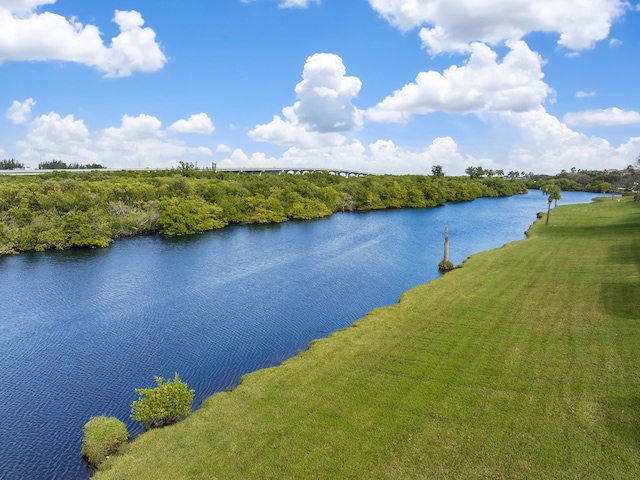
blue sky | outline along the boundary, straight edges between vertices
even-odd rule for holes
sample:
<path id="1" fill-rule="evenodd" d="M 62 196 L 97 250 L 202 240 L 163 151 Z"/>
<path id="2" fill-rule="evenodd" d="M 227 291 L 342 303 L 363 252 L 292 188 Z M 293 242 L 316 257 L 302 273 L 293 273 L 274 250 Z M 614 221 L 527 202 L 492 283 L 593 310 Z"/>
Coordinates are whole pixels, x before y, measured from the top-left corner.
<path id="1" fill-rule="evenodd" d="M 43 160 L 101 164 L 115 168 L 159 168 L 176 166 L 180 160 L 219 167 L 304 167 L 352 169 L 375 173 L 430 173 L 433 165 L 441 165 L 448 175 L 463 174 L 467 166 L 552 174 L 564 170 L 626 168 L 640 153 L 640 4 L 635 0 L 195 0 L 180 2 L 139 0 L 0 0 L 0 158 L 16 158 L 34 169 Z"/>

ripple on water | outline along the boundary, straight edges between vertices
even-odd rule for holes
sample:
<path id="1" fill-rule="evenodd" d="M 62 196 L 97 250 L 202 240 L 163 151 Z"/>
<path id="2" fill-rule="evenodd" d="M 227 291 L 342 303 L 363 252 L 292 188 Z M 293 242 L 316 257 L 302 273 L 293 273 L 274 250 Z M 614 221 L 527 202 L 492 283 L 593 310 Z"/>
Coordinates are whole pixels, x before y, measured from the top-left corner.
<path id="1" fill-rule="evenodd" d="M 233 387 L 244 373 L 280 363 L 308 346 L 309 342 L 353 323 L 375 307 L 395 303 L 403 291 L 438 276 L 436 267 L 442 252 L 442 232 L 445 225 L 450 227 L 453 261 L 458 262 L 474 252 L 520 238 L 539 210 L 545 209 L 545 199 L 538 193 L 525 196 L 460 204 L 429 210 L 402 210 L 356 214 L 338 214 L 324 220 L 263 227 L 243 227 L 176 239 L 151 236 L 116 241 L 110 248 L 25 254 L 0 261 L 0 344 L 0 405 L 4 411 L 0 429 L 0 479 L 42 478 L 85 479 L 89 476 L 79 455 L 84 423 L 93 415 L 115 416 L 126 422 L 133 436 L 142 428 L 129 419 L 130 404 L 137 396 L 134 389 L 154 385 L 153 375 L 172 377 L 175 371 L 196 391 L 196 408 L 209 394 Z M 498 210 L 500 221 L 491 212 Z"/>

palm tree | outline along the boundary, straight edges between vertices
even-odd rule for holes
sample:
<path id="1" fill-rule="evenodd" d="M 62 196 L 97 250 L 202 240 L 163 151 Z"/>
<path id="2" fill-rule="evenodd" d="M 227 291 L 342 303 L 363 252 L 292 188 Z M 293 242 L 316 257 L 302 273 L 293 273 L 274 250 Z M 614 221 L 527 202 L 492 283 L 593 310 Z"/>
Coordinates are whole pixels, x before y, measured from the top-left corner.
<path id="1" fill-rule="evenodd" d="M 554 199 L 557 207 L 557 202 L 561 197 L 561 190 L 559 186 L 553 183 L 548 183 L 542 187 L 542 192 L 548 196 L 548 208 L 546 220 L 546 224 L 548 224 L 550 215 L 551 205 Z"/>

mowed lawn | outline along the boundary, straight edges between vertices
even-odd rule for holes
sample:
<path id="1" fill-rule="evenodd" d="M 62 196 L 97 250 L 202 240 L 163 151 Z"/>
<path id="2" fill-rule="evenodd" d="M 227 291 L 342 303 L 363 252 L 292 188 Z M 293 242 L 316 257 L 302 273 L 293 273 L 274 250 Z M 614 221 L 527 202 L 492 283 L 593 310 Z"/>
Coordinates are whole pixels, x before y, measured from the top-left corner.
<path id="1" fill-rule="evenodd" d="M 405 294 L 397 305 L 377 309 L 351 327 L 312 344 L 309 350 L 277 367 L 249 374 L 234 391 L 213 395 L 200 410 L 179 425 L 141 435 L 110 469 L 94 478 L 133 479 L 563 479 L 640 479 L 640 202 L 606 198 L 591 204 L 554 208 L 549 225 L 540 220 L 531 227 L 528 239 L 470 257 L 461 268 Z"/>

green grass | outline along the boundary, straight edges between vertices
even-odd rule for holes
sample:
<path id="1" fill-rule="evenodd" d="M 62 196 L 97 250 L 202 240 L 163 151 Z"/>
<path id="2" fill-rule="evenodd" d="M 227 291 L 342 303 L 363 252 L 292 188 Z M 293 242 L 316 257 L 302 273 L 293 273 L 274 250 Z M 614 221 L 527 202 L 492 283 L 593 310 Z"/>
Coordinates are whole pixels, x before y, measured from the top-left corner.
<path id="1" fill-rule="evenodd" d="M 92 417 L 85 426 L 81 452 L 86 461 L 95 468 L 99 468 L 104 461 L 111 456 L 117 454 L 121 447 L 127 444 L 129 437 L 125 424 L 116 418 L 112 417 L 98 416 L 100 417 Z"/>
<path id="2" fill-rule="evenodd" d="M 549 225 L 540 220 L 530 228 L 529 239 L 474 256 L 444 277 L 406 293 L 397 305 L 375 310 L 349 328 L 313 343 L 310 349 L 281 366 L 249 374 L 234 391 L 212 395 L 201 409 L 179 425 L 143 434 L 112 467 L 94 478 L 135 479 L 464 479 L 568 479 L 639 478 L 640 463 L 640 203 L 606 199 L 593 204 L 554 208 Z"/>

